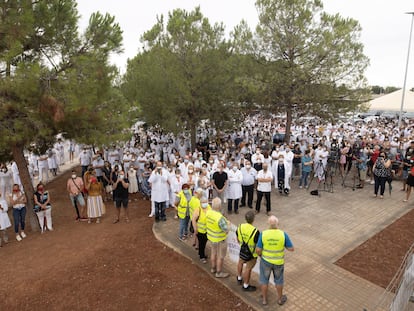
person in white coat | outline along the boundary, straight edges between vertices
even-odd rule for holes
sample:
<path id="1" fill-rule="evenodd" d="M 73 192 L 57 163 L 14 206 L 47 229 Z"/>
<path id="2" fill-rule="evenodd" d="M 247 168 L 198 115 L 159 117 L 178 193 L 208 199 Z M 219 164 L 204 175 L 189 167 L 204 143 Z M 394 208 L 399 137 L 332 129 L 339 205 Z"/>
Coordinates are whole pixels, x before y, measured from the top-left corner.
<path id="1" fill-rule="evenodd" d="M 234 203 L 234 213 L 238 215 L 239 200 L 242 196 L 242 186 L 243 176 L 241 171 L 239 170 L 237 162 L 234 162 L 231 169 L 228 172 L 228 187 L 227 191 L 228 209 L 228 213 L 230 214 L 232 213 L 233 205 L 233 201 Z"/>
<path id="2" fill-rule="evenodd" d="M 151 198 L 152 204 L 155 209 L 155 221 L 161 220 L 166 221 L 166 217 L 165 213 L 166 205 L 169 200 L 169 187 L 168 180 L 169 174 L 167 170 L 162 167 L 162 162 L 158 161 L 154 170 L 151 174 L 148 181 L 151 187 Z"/>
<path id="3" fill-rule="evenodd" d="M 11 168 L 12 173 L 13 177 L 13 180 L 14 184 L 18 184 L 21 188 L 22 187 L 21 178 L 20 180 L 19 170 L 15 161 L 12 161 Z"/>
<path id="4" fill-rule="evenodd" d="M 12 174 L 10 170 L 8 170 L 7 165 L 2 163 L 1 165 L 0 163 L 0 194 L 2 198 L 6 198 L 6 195 L 11 192 L 12 186 L 13 185 Z"/>
<path id="5" fill-rule="evenodd" d="M 278 190 L 280 194 L 284 193 L 284 194 L 288 195 L 290 190 L 290 185 L 289 183 L 291 175 L 292 170 L 292 166 L 290 166 L 286 162 L 283 155 L 281 153 L 279 156 L 278 162 L 274 176 L 275 188 L 278 189 Z"/>
<path id="6" fill-rule="evenodd" d="M 8 205 L 6 200 L 1 196 L 0 197 L 0 231 L 2 232 L 2 236 L 0 238 L 0 248 L 2 245 L 2 239 L 5 243 L 9 243 L 8 242 L 7 228 L 11 227 L 11 223 L 8 214 Z"/>

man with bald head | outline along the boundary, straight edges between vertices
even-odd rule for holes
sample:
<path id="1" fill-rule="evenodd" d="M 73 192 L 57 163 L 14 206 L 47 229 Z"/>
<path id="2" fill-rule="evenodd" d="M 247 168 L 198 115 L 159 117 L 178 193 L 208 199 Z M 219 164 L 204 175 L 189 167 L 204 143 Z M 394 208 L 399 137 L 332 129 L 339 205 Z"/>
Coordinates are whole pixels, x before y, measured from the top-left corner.
<path id="1" fill-rule="evenodd" d="M 260 234 L 256 248 L 256 253 L 261 256 L 260 267 L 260 279 L 263 303 L 263 305 L 267 305 L 267 293 L 270 274 L 273 272 L 274 281 L 278 297 L 277 303 L 282 306 L 287 300 L 287 296 L 283 295 L 284 275 L 284 250 L 294 251 L 293 245 L 288 235 L 283 231 L 279 229 L 279 222 L 277 217 L 272 215 L 268 218 L 269 229 L 263 231 Z"/>
<path id="2" fill-rule="evenodd" d="M 264 163 L 263 165 L 263 169 L 259 171 L 256 177 L 257 183 L 258 181 L 257 188 L 256 214 L 260 212 L 262 198 L 265 197 L 266 203 L 266 210 L 268 216 L 271 210 L 271 203 L 270 199 L 271 191 L 271 183 L 273 179 L 273 175 L 271 171 L 268 167 L 268 163 Z"/>

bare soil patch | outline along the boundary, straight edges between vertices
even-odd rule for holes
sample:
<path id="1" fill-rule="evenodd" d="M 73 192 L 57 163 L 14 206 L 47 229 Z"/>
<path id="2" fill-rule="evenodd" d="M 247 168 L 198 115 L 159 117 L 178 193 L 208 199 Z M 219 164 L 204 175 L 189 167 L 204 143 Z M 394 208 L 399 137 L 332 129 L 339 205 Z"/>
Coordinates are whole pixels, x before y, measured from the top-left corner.
<path id="1" fill-rule="evenodd" d="M 396 273 L 406 253 L 414 241 L 414 209 L 410 211 L 380 232 L 375 235 L 347 254 L 338 260 L 336 264 L 349 271 L 384 288 L 386 288 Z"/>
<path id="2" fill-rule="evenodd" d="M 121 222 L 117 224 L 112 223 L 115 213 L 113 202 L 106 202 L 107 213 L 100 224 L 75 221 L 75 212 L 69 201 L 65 189 L 69 172 L 59 177 L 45 187 L 51 194 L 53 209 L 52 214 L 55 231 L 42 234 L 26 230 L 28 237 L 21 242 L 15 241 L 13 230 L 9 228 L 10 243 L 0 248 L 0 260 L 2 264 L 2 285 L 0 289 L 0 310 L 202 310 L 253 310 L 230 291 L 199 268 L 155 239 L 152 230 L 153 219 L 148 218 L 149 201 L 143 201 L 140 195 L 133 195 L 130 204 L 130 223 Z"/>

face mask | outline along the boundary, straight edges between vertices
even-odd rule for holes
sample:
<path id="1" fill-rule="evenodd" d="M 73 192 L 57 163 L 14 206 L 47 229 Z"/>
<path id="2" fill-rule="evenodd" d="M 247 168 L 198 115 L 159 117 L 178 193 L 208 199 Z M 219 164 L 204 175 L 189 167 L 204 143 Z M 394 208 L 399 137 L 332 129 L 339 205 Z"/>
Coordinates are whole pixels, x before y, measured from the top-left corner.
<path id="1" fill-rule="evenodd" d="M 176 174 L 177 179 L 178 178 L 182 176 L 180 174 Z"/>
<path id="2" fill-rule="evenodd" d="M 186 194 L 190 194 L 190 190 L 187 189 L 182 191 Z"/>
<path id="3" fill-rule="evenodd" d="M 250 169 L 251 167 L 251 165 L 246 165 L 246 169 Z"/>
<path id="4" fill-rule="evenodd" d="M 236 172 L 238 168 L 236 167 L 234 167 L 232 168 L 234 172 Z"/>
<path id="5" fill-rule="evenodd" d="M 208 204 L 209 203 L 203 203 L 201 204 L 202 208 L 207 208 Z"/>
<path id="6" fill-rule="evenodd" d="M 161 168 L 163 167 L 157 166 L 157 170 L 159 170 L 159 171 L 163 169 Z"/>
<path id="7" fill-rule="evenodd" d="M 212 164 L 215 162 L 211 160 L 210 159 L 209 163 Z"/>
<path id="8" fill-rule="evenodd" d="M 190 160 L 186 159 L 185 158 L 184 163 L 188 163 L 189 161 Z"/>
<path id="9" fill-rule="evenodd" d="M 191 174 L 193 173 L 193 170 L 188 170 L 188 173 Z"/>
<path id="10" fill-rule="evenodd" d="M 72 174 L 72 179 L 75 179 L 76 178 L 76 174 Z"/>
<path id="11" fill-rule="evenodd" d="M 199 157 L 199 161 L 202 161 L 204 159 L 201 157 Z"/>
<path id="12" fill-rule="evenodd" d="M 121 173 L 119 176 L 119 179 L 123 179 L 124 177 L 123 173 L 122 175 Z"/>

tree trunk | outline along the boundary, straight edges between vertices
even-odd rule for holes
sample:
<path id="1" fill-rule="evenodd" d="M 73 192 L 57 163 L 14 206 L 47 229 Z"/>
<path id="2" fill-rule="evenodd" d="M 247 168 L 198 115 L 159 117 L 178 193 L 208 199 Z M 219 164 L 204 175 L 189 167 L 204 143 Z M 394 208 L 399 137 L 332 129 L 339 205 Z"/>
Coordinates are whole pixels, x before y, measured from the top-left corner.
<path id="1" fill-rule="evenodd" d="M 287 143 L 290 143 L 290 138 L 292 119 L 292 106 L 290 103 L 287 105 L 286 114 L 286 122 L 285 137 L 284 141 Z"/>
<path id="2" fill-rule="evenodd" d="M 27 213 L 29 216 L 29 220 L 32 231 L 37 232 L 39 229 L 39 225 L 37 219 L 33 209 L 34 203 L 33 199 L 34 189 L 28 168 L 27 162 L 24 155 L 24 149 L 22 145 L 15 144 L 12 148 L 12 152 L 13 158 L 17 165 L 24 192 L 27 200 L 26 209 L 27 207 Z"/>

